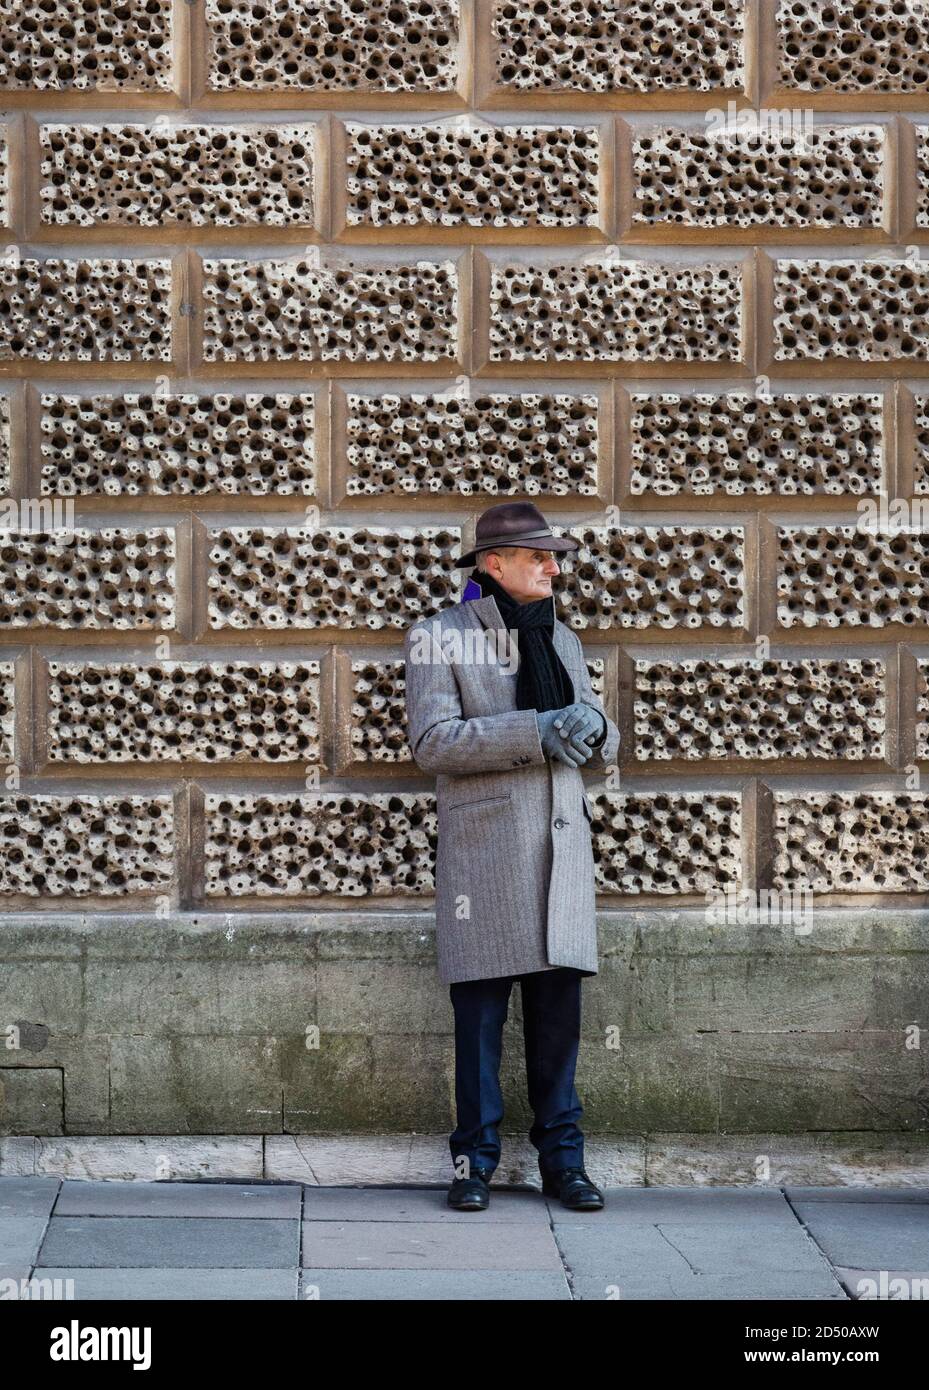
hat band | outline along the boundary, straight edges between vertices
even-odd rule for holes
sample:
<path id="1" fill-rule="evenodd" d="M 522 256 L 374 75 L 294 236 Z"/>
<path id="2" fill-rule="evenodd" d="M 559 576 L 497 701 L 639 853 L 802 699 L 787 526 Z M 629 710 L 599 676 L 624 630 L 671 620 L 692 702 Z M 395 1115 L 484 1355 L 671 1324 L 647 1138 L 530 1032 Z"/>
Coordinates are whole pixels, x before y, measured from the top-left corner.
<path id="1" fill-rule="evenodd" d="M 476 541 L 471 548 L 475 550 L 489 548 L 497 544 L 511 544 L 523 540 L 544 537 L 556 539 L 549 527 L 542 529 L 530 531 L 525 531 L 508 535 L 500 535 Z"/>

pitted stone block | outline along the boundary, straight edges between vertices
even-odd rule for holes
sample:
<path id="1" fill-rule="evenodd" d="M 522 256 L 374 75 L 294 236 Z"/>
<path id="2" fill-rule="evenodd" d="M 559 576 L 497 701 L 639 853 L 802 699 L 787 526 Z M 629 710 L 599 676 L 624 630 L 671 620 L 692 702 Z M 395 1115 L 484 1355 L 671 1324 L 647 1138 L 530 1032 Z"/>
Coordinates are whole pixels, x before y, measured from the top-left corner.
<path id="1" fill-rule="evenodd" d="M 756 495 L 875 494 L 881 486 L 884 451 L 883 398 L 880 394 L 780 394 L 776 397 L 754 397 L 739 393 L 691 395 L 631 393 L 631 493 Z"/>
<path id="2" fill-rule="evenodd" d="M 925 846 L 929 820 L 925 793 L 850 791 L 813 792 L 805 790 L 800 795 L 782 790 L 774 793 L 775 854 L 772 881 L 777 890 L 826 893 L 895 892 L 925 892 L 929 887 Z"/>
<path id="3" fill-rule="evenodd" d="M 4 851 L 0 858 L 0 893 L 38 896 L 86 894 L 113 896 L 150 893 L 169 889 L 172 885 L 174 834 L 172 797 L 165 795 L 97 795 L 63 796 L 13 794 L 0 797 L 0 830 Z"/>
<path id="4" fill-rule="evenodd" d="M 916 368 L 901 382 L 903 469 L 882 469 L 897 396 L 882 382 L 794 380 L 776 397 L 694 375 L 710 361 L 769 372 L 751 357 L 749 247 L 705 247 L 714 228 L 885 230 L 884 125 L 900 124 L 918 230 L 929 229 L 929 118 L 919 112 L 819 115 L 812 146 L 792 134 L 715 137 L 686 94 L 737 91 L 746 83 L 745 0 L 571 0 L 567 7 L 494 0 L 477 6 L 478 81 L 532 96 L 451 118 L 431 96 L 457 90 L 458 0 L 361 7 L 334 0 L 207 0 L 172 34 L 184 0 L 143 0 L 134 11 L 93 0 L 82 10 L 0 0 L 0 82 L 25 109 L 0 116 L 0 226 L 11 201 L 26 260 L 0 260 L 0 487 L 79 500 L 78 532 L 0 531 L 0 613 L 9 635 L 0 671 L 0 767 L 29 747 L 34 720 L 43 798 L 6 788 L 3 882 L 13 912 L 42 895 L 171 892 L 175 879 L 169 787 L 194 763 L 227 775 L 207 778 L 206 861 L 198 790 L 182 886 L 240 915 L 250 897 L 334 895 L 335 907 L 433 892 L 434 798 L 389 788 L 411 782 L 402 664 L 359 637 L 332 671 L 345 725 L 334 744 L 371 790 L 311 792 L 304 764 L 322 765 L 320 663 L 304 659 L 310 632 L 400 632 L 458 599 L 466 574 L 451 567 L 461 548 L 447 499 L 570 498 L 581 550 L 563 558 L 556 611 L 603 659 L 586 661 L 595 690 L 615 700 L 616 634 L 661 631 L 738 629 L 747 623 L 745 564 L 769 580 L 776 532 L 778 617 L 785 628 L 929 624 L 929 536 L 872 536 L 847 524 L 883 481 L 929 496 L 929 391 Z M 739 883 L 742 853 L 736 756 L 764 767 L 873 766 L 884 756 L 887 672 L 874 643 L 792 644 L 791 660 L 693 657 L 696 649 L 678 636 L 634 643 L 636 793 L 591 790 L 597 890 L 614 895 L 695 893 Z M 774 249 L 774 350 L 783 362 L 872 361 L 926 361 L 929 267 L 907 253 L 905 224 L 895 247 Z M 919 92 L 929 85 L 926 5 L 915 0 L 778 0 L 779 43 L 798 39 L 784 82 L 821 92 Z M 854 883 L 864 842 L 889 893 L 921 883 L 921 798 L 880 836 L 886 804 L 870 792 L 863 833 L 844 793 L 824 813 L 793 774 L 789 800 L 812 813 L 786 871 Z M 425 94 L 425 103 L 342 102 L 349 245 L 307 246 L 332 193 L 335 232 L 345 200 L 336 186 L 324 198 L 312 162 L 327 92 Z M 677 507 L 599 526 L 589 499 L 610 500 L 614 391 L 632 405 L 631 472 L 623 458 L 614 496 L 678 498 Z M 911 633 L 898 714 L 906 755 L 929 760 L 929 649 Z M 594 109 L 593 93 L 647 93 L 630 120 L 636 186 L 616 188 L 599 148 L 614 116 Z M 416 227 L 502 228 L 497 244 L 474 253 L 476 315 L 463 314 L 456 274 L 468 247 L 427 245 Z M 597 223 L 602 192 L 620 200 L 612 214 L 658 230 L 639 251 L 559 236 Z M 747 498 L 844 497 L 843 512 L 761 516 L 762 544 L 744 550 Z M 193 549 L 180 531 L 184 661 L 142 635 L 174 630 L 178 498 L 195 497 Z M 766 881 L 771 862 L 765 794 L 751 868 Z M 471 359 L 464 336 L 474 328 L 476 380 L 442 390 Z M 316 497 L 316 430 L 334 474 Z M 151 499 L 120 521 L 102 498 Z M 698 497 L 734 499 L 728 515 L 683 505 Z M 639 396 L 614 378 L 614 361 L 637 368 Z M 178 107 L 204 80 L 219 102 Z M 581 106 L 542 110 L 557 92 L 582 93 Z M 300 496 L 336 509 L 310 526 Z M 707 777 L 653 777 L 672 760 Z M 661 226 L 703 229 L 675 248 Z M 671 383 L 643 364 L 685 362 Z M 233 228 L 227 238 L 183 235 L 184 228 Z M 192 91 L 185 79 L 189 29 L 196 44 Z M 24 679 L 36 631 L 44 632 L 31 682 Z M 905 713 L 916 663 L 916 731 Z M 404 245 L 373 245 L 393 227 Z"/>
<path id="5" fill-rule="evenodd" d="M 412 758 L 407 735 L 404 662 L 387 660 L 354 660 L 351 665 L 352 679 L 352 697 L 350 721 L 351 757 L 356 762 L 411 762 Z M 604 664 L 600 657 L 586 662 L 593 689 L 602 699 L 604 691 Z"/>
<path id="6" fill-rule="evenodd" d="M 921 658 L 916 661 L 917 672 L 916 754 L 919 759 L 929 758 L 929 659 Z"/>
<path id="7" fill-rule="evenodd" d="M 600 145 L 598 126 L 495 126 L 478 122 L 465 129 L 455 125 L 373 125 L 348 122 L 347 126 L 347 224 L 379 227 L 408 226 L 571 227 L 597 224 Z"/>
<path id="8" fill-rule="evenodd" d="M 368 896 L 433 894 L 434 890 L 434 856 L 437 843 L 437 820 L 433 793 L 319 792 L 303 794 L 257 795 L 205 795 L 206 834 L 205 853 L 207 896 L 306 895 Z"/>
<path id="9" fill-rule="evenodd" d="M 525 91 L 566 89 L 589 92 L 670 90 L 709 91 L 716 88 L 742 88 L 745 82 L 743 0 L 614 0 L 570 0 L 569 4 L 525 3 L 520 0 L 496 0 L 492 17 L 497 82 Z"/>
<path id="10" fill-rule="evenodd" d="M 458 0 L 365 0 L 364 5 L 345 0 L 207 0 L 209 82 L 213 90 L 387 91 L 442 92 L 454 88 L 457 66 L 459 13 Z"/>
<path id="11" fill-rule="evenodd" d="M 144 531 L 108 528 L 93 532 L 85 529 L 47 533 L 0 531 L 0 625 L 13 628 L 36 626 L 93 629 L 169 629 L 174 627 L 175 537 L 173 528 L 157 527 Z"/>
<path id="12" fill-rule="evenodd" d="M 101 763 L 196 760 L 207 763 L 229 761 L 283 762 L 308 760 L 319 764 L 319 662 L 267 662 L 68 662 L 55 660 L 48 663 L 48 755 L 50 762 Z"/>
<path id="13" fill-rule="evenodd" d="M 312 495 L 315 490 L 315 406 L 313 396 L 227 392 L 215 395 L 99 394 L 86 395 L 42 393 L 40 421 L 43 495 L 175 495 L 214 492 L 236 495 Z"/>
<path id="14" fill-rule="evenodd" d="M 407 628 L 418 616 L 427 616 L 456 599 L 457 574 L 452 563 L 459 550 L 459 533 L 439 528 L 283 528 L 212 528 L 209 556 L 209 620 L 211 628 Z"/>
<path id="15" fill-rule="evenodd" d="M 929 394 L 917 393 L 914 397 L 914 424 L 915 428 L 914 451 L 914 492 L 922 495 L 929 494 Z"/>
<path id="16" fill-rule="evenodd" d="M 169 260 L 47 259 L 24 259 L 15 265 L 0 259 L 0 359 L 28 358 L 39 361 L 171 360 L 170 309 L 171 265 Z"/>
<path id="17" fill-rule="evenodd" d="M 8 127 L 0 121 L 0 226 L 8 226 L 10 219 L 9 190 L 9 155 L 8 150 L 9 132 Z"/>
<path id="18" fill-rule="evenodd" d="M 929 79 L 929 13 L 923 0 L 815 0 L 778 0 L 776 15 L 777 37 L 776 57 L 778 82 L 783 86 L 806 91 L 850 92 L 859 95 L 875 92 L 924 92 Z"/>
<path id="19" fill-rule="evenodd" d="M 637 759 L 758 759 L 819 758 L 853 760 L 882 757 L 885 728 L 884 662 L 876 659 L 790 660 L 689 659 L 677 661 L 635 660 L 635 754 Z"/>
<path id="20" fill-rule="evenodd" d="M 352 759 L 361 762 L 411 762 L 411 756 L 406 727 L 404 662 L 400 660 L 353 660 L 351 664 L 352 680 L 352 693 L 350 734 Z"/>
<path id="21" fill-rule="evenodd" d="M 228 226 L 256 224 L 268 226 L 310 225 L 313 221 L 313 126 L 241 125 L 170 126 L 165 124 L 68 125 L 57 123 L 41 126 L 41 206 L 43 223 L 68 226 L 123 225 L 157 227 L 174 223 Z"/>
<path id="22" fill-rule="evenodd" d="M 915 137 L 917 161 L 916 178 L 916 226 L 924 228 L 929 226 L 929 125 L 915 125 Z"/>
<path id="23" fill-rule="evenodd" d="M 569 533 L 580 541 L 580 549 L 563 555 L 555 607 L 559 618 L 573 629 L 719 626 L 738 627 L 743 624 L 743 532 L 737 527 L 668 526 L 605 528 L 572 527 Z"/>
<path id="24" fill-rule="evenodd" d="M 204 357 L 205 361 L 366 360 L 421 362 L 457 357 L 458 276 L 453 261 L 383 267 L 359 265 L 344 259 L 336 269 L 314 268 L 305 260 L 256 261 L 204 259 Z"/>
<path id="25" fill-rule="evenodd" d="M 585 661 L 592 688 L 603 702 L 606 696 L 605 673 L 605 664 L 603 659 L 586 657 Z"/>
<path id="26" fill-rule="evenodd" d="M 9 397 L 0 393 L 0 494 L 5 495 L 9 492 L 11 480 L 11 422 Z"/>
<path id="27" fill-rule="evenodd" d="M 784 626 L 828 627 L 868 625 L 879 628 L 889 623 L 924 624 L 929 620 L 929 534 L 868 534 L 852 526 L 821 527 L 783 526 L 778 528 L 778 621 Z"/>
<path id="28" fill-rule="evenodd" d="M 126 91 L 169 90 L 172 84 L 172 0 L 139 0 L 130 6 L 123 0 L 7 0 L 0 0 L 0 88 L 10 89 Z"/>
<path id="29" fill-rule="evenodd" d="M 5 764 L 14 761 L 14 689 L 15 663 L 11 661 L 0 661 L 0 758 Z"/>
<path id="30" fill-rule="evenodd" d="M 386 394 L 378 396 L 347 393 L 347 494 L 358 495 L 425 493 L 507 495 L 514 492 L 548 496 L 596 495 L 598 483 L 599 407 L 596 395 L 482 393 L 471 399 L 446 399 L 433 395 Z"/>
<path id="31" fill-rule="evenodd" d="M 594 850 L 596 890 L 601 893 L 633 894 L 646 893 L 690 894 L 737 888 L 741 878 L 741 807 L 739 795 L 696 791 L 687 794 L 659 792 L 597 793 L 587 789 L 594 813 L 591 829 Z"/>
<path id="32" fill-rule="evenodd" d="M 694 130 L 666 126 L 633 138 L 633 222 L 640 225 L 672 224 L 700 228 L 747 227 L 881 227 L 883 214 L 885 145 L 883 126 L 823 126 L 810 130 L 765 132 Z"/>
<path id="33" fill-rule="evenodd" d="M 774 264 L 773 305 L 776 361 L 841 358 L 865 361 L 929 360 L 929 347 L 924 326 L 929 307 L 929 271 L 904 261 L 860 260 L 777 259 Z"/>
<path id="34" fill-rule="evenodd" d="M 741 349 L 741 271 L 738 265 L 680 266 L 639 261 L 623 261 L 598 265 L 578 262 L 535 267 L 514 262 L 491 266 L 489 341 L 491 361 L 558 360 L 611 361 L 739 361 Z"/>

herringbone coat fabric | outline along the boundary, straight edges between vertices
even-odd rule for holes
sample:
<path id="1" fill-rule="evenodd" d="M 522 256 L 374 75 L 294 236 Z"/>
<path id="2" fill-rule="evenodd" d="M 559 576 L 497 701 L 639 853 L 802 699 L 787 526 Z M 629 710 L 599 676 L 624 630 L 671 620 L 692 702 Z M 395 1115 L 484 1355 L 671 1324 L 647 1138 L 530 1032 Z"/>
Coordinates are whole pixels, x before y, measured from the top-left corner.
<path id="1" fill-rule="evenodd" d="M 596 975 L 598 967 L 591 813 L 580 769 L 547 759 L 540 743 L 535 711 L 516 709 L 516 665 L 495 598 L 489 595 L 459 603 L 411 625 L 404 637 L 407 730 L 414 759 L 423 772 L 435 774 L 438 829 L 436 861 L 436 934 L 439 975 L 444 983 L 522 974 L 568 966 Z M 606 714 L 590 683 L 580 640 L 555 617 L 552 641 L 574 684 L 575 698 Z M 617 726 L 607 718 L 607 735 L 583 768 L 599 772 L 616 763 L 620 737 Z"/>

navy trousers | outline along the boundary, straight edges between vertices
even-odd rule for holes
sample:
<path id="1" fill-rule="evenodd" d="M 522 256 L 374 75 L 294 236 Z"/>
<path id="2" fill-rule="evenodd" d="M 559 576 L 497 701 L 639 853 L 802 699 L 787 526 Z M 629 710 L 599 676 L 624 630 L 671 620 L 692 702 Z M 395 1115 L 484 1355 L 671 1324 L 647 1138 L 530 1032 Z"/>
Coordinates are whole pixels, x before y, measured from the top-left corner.
<path id="1" fill-rule="evenodd" d="M 568 1167 L 584 1167 L 584 1141 L 578 1123 L 583 1110 L 574 1083 L 580 1036 L 582 973 L 570 967 L 520 975 L 451 983 L 449 989 L 455 1015 L 455 1083 L 457 1126 L 448 1140 L 453 1162 L 466 1155 L 471 1167 L 458 1164 L 456 1175 L 467 1176 L 476 1165 L 493 1172 L 499 1162 L 501 1150 L 498 1126 L 503 1116 L 503 1103 L 499 1080 L 503 1029 L 513 981 L 520 980 L 528 1096 L 535 1118 L 528 1137 L 538 1152 L 539 1169 L 544 1175 Z"/>

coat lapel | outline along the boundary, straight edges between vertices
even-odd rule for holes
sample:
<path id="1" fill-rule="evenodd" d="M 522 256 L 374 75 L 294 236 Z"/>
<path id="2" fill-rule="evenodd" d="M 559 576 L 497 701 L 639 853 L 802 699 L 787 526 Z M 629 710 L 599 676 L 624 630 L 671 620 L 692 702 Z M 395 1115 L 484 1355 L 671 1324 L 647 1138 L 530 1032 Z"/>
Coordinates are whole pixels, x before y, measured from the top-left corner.
<path id="1" fill-rule="evenodd" d="M 493 595 L 489 594 L 476 599 L 468 600 L 463 606 L 466 611 L 474 612 L 485 629 L 497 629 L 505 632 L 506 628 Z M 553 627 L 553 644 L 558 655 L 567 668 L 569 664 L 569 657 L 573 650 L 568 633 L 554 612 L 554 595 L 551 599 L 554 620 Z"/>

